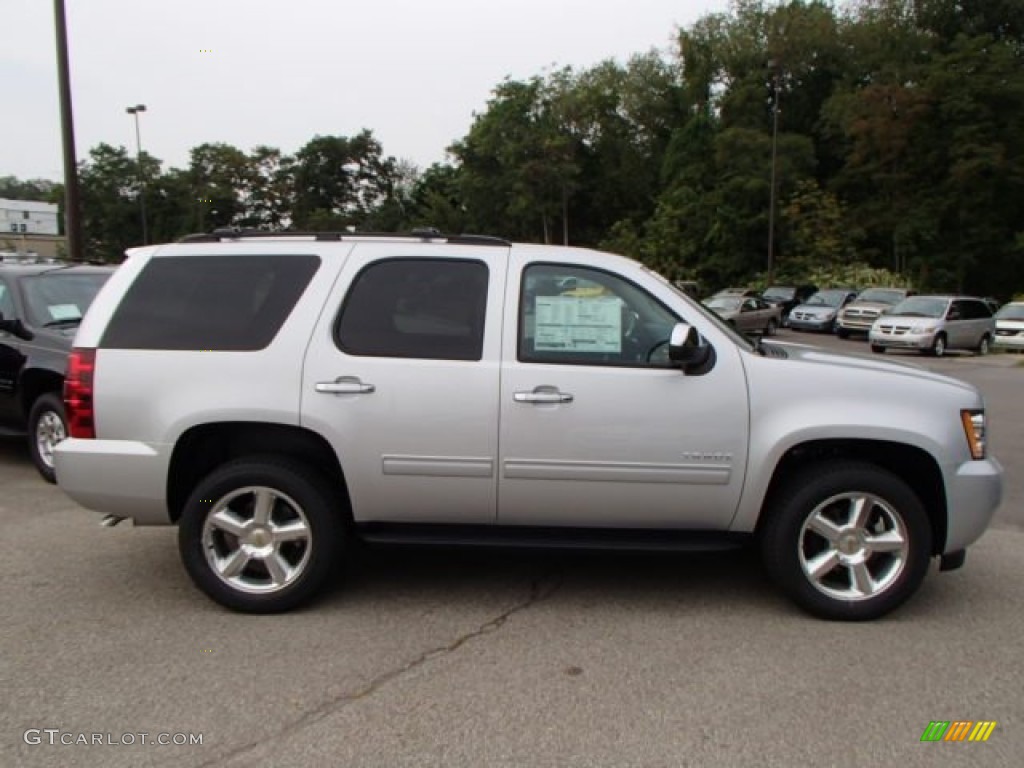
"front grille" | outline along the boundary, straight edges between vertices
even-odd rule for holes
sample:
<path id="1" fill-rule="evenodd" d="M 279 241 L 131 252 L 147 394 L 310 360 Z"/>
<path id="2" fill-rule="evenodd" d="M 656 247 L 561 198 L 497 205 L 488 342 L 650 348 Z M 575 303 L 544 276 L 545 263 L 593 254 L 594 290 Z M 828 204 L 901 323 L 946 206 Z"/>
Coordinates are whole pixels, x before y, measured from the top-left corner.
<path id="1" fill-rule="evenodd" d="M 888 335 L 904 335 L 909 332 L 910 328 L 907 326 L 897 326 L 890 324 L 879 324 L 879 332 Z"/>
<path id="2" fill-rule="evenodd" d="M 1024 331 L 1020 331 L 1008 329 L 996 329 L 996 335 L 1008 337 L 1018 335 L 1024 334 Z"/>

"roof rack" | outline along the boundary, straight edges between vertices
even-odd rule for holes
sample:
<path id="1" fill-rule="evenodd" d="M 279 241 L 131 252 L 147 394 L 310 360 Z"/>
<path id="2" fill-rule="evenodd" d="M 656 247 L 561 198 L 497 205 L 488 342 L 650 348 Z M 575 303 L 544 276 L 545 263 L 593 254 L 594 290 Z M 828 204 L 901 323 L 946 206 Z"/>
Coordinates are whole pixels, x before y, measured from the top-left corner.
<path id="1" fill-rule="evenodd" d="M 493 246 L 510 246 L 511 242 L 499 237 L 469 234 L 445 235 L 435 228 L 416 228 L 407 233 L 368 232 L 352 231 L 314 231 L 286 230 L 274 231 L 235 227 L 214 229 L 211 233 L 200 233 L 188 235 L 178 240 L 179 243 L 208 243 L 243 239 L 295 237 L 312 238 L 316 241 L 341 241 L 347 239 L 378 238 L 407 238 L 425 241 L 442 240 L 450 244 Z"/>

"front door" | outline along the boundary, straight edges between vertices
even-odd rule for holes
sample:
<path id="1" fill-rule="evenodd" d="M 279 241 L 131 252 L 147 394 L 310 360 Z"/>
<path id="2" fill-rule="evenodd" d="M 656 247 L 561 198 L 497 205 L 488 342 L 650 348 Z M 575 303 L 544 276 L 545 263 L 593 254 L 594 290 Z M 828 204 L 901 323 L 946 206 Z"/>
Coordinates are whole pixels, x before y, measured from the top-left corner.
<path id="1" fill-rule="evenodd" d="M 721 343 L 708 370 L 687 375 L 668 363 L 667 340 L 674 324 L 685 319 L 653 296 L 654 280 L 637 270 L 636 281 L 574 263 L 529 263 L 516 254 L 510 264 L 501 374 L 499 520 L 502 524 L 577 526 L 586 527 L 727 529 L 738 505 L 745 469 L 749 426 L 746 381 L 739 351 L 730 344 Z"/>

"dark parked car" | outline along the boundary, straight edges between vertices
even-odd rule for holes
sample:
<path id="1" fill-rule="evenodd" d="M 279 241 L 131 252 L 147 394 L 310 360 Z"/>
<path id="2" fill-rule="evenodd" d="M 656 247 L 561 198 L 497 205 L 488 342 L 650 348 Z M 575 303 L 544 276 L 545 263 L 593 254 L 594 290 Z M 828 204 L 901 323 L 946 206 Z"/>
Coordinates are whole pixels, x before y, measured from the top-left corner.
<path id="1" fill-rule="evenodd" d="M 791 311 L 797 306 L 805 302 L 819 290 L 816 286 L 809 284 L 795 286 L 775 285 L 767 288 L 760 297 L 769 304 L 781 308 L 783 323 L 787 323 Z"/>
<path id="2" fill-rule="evenodd" d="M 28 434 L 29 452 L 39 471 L 47 481 L 54 482 L 53 447 L 68 434 L 62 395 L 67 358 L 76 332 L 83 316 L 101 287 L 114 271 L 112 267 L 59 264 L 0 264 L 0 435 Z"/>

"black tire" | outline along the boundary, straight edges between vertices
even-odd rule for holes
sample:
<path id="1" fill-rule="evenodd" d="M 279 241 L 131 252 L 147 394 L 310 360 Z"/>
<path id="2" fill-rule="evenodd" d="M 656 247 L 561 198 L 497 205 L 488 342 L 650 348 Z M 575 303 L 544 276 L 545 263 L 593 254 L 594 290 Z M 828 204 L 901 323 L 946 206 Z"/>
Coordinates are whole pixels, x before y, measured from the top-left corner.
<path id="1" fill-rule="evenodd" d="M 988 334 L 984 334 L 975 351 L 977 356 L 985 356 L 989 354 L 991 347 L 991 340 Z"/>
<path id="2" fill-rule="evenodd" d="M 797 605 L 817 617 L 832 620 L 860 621 L 878 618 L 898 607 L 918 589 L 928 569 L 932 552 L 932 531 L 924 507 L 912 489 L 896 475 L 874 465 L 850 461 L 832 461 L 811 465 L 790 479 L 775 496 L 759 536 L 763 559 L 770 576 Z M 835 523 L 836 547 L 831 549 L 825 537 L 804 526 L 813 517 L 818 518 L 851 514 L 855 506 L 850 499 L 836 498 L 845 495 L 872 499 L 861 530 Z M 857 540 L 857 529 L 867 538 L 881 534 L 898 535 L 904 549 L 895 553 L 863 549 L 866 539 Z M 858 570 L 871 576 L 870 588 L 879 587 L 876 594 L 856 594 L 855 574 Z M 834 557 L 836 564 L 822 571 L 817 581 L 804 568 L 811 569 L 815 558 Z M 864 568 L 857 566 L 855 558 L 863 558 Z"/>
<path id="3" fill-rule="evenodd" d="M 778 323 L 773 319 L 769 319 L 769 320 L 766 326 L 765 333 L 766 336 L 775 336 L 778 330 Z"/>
<path id="4" fill-rule="evenodd" d="M 196 586 L 218 603 L 233 610 L 250 613 L 275 613 L 290 610 L 312 598 L 329 579 L 344 550 L 346 509 L 342 494 L 321 475 L 290 459 L 262 456 L 235 460 L 221 466 L 199 482 L 185 505 L 179 524 L 179 551 L 186 569 Z M 242 550 L 242 538 L 212 523 L 209 532 L 206 526 L 214 511 L 227 512 L 250 528 L 246 535 L 261 537 L 248 542 L 245 546 L 274 552 L 269 556 L 240 557 L 246 562 L 237 575 L 248 587 L 232 584 L 214 568 L 209 560 L 220 554 L 227 561 L 231 554 Z M 271 499 L 268 525 L 259 527 L 256 520 L 257 495 L 243 490 L 254 487 L 264 489 Z M 272 583 L 271 570 L 264 564 L 279 553 L 277 560 L 293 568 L 293 573 L 278 586 Z M 282 530 L 281 525 L 305 526 L 308 538 L 274 543 L 272 536 Z"/>
<path id="5" fill-rule="evenodd" d="M 67 436 L 68 430 L 63 401 L 57 394 L 52 392 L 40 395 L 33 403 L 29 413 L 28 426 L 28 442 L 30 455 L 41 476 L 49 483 L 56 483 L 56 477 L 52 450 L 54 445 Z"/>
<path id="6" fill-rule="evenodd" d="M 850 335 L 849 331 L 838 326 L 835 331 L 837 336 L 841 339 L 848 339 Z"/>
<path id="7" fill-rule="evenodd" d="M 928 352 L 931 356 L 938 357 L 944 357 L 947 348 L 946 345 L 947 344 L 945 334 L 939 333 L 935 338 L 931 347 Z"/>
<path id="8" fill-rule="evenodd" d="M 878 354 L 883 354 L 886 352 L 886 348 L 884 346 L 872 344 L 871 349 L 872 352 Z"/>

